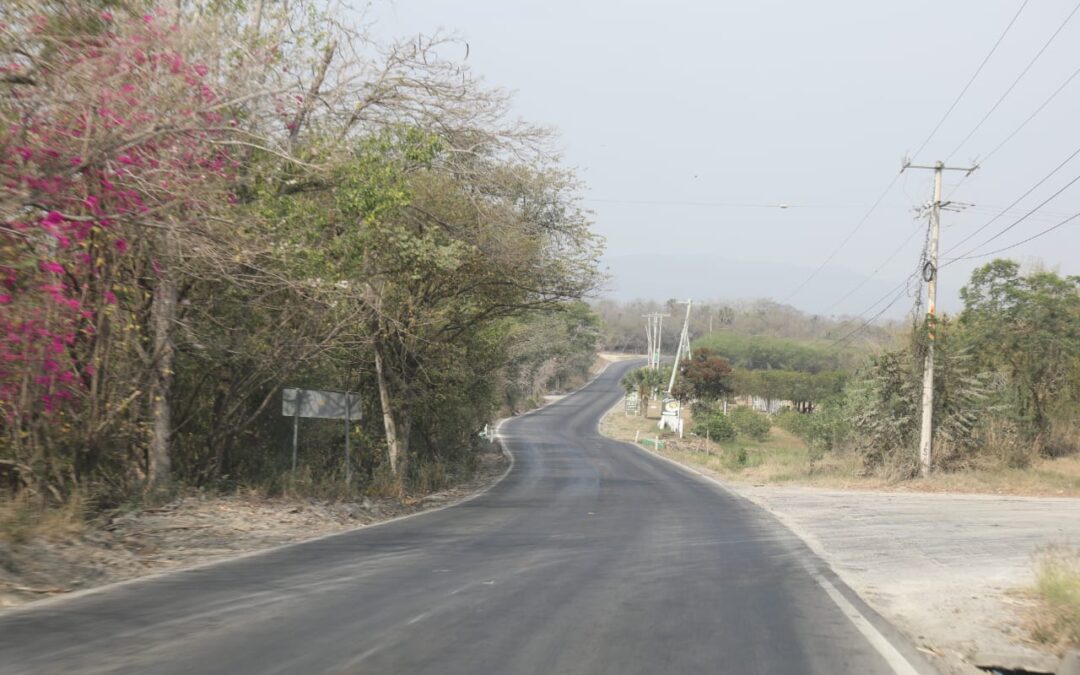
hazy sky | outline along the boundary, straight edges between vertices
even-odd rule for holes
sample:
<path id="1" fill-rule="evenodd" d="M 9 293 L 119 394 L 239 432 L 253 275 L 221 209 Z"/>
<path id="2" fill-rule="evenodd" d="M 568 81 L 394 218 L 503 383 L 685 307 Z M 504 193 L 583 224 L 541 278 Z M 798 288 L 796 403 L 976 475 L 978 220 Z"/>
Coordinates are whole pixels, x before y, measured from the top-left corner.
<path id="1" fill-rule="evenodd" d="M 398 0 L 374 6 L 375 31 L 385 36 L 450 29 L 469 41 L 471 66 L 490 83 L 516 91 L 515 111 L 529 120 L 558 127 L 566 163 L 579 169 L 612 265 L 640 254 L 715 256 L 717 262 L 766 263 L 773 284 L 759 284 L 746 273 L 718 288 L 693 264 L 680 280 L 677 264 L 666 282 L 703 298 L 769 295 L 781 301 L 849 235 L 898 171 L 903 156 L 916 150 L 941 118 L 1020 7 L 1022 0 L 943 0 L 788 2 L 757 0 L 751 2 L 567 0 Z M 960 166 L 986 156 L 1080 67 L 1079 11 L 970 140 L 958 147 L 1077 5 L 1074 0 L 1032 0 L 945 123 L 914 161 L 927 165 L 941 158 Z M 1080 146 L 1080 79 L 1078 75 L 1042 112 L 957 189 L 962 174 L 946 174 L 945 199 L 975 205 L 943 216 L 942 251 L 949 249 L 1027 191 Z M 850 272 L 851 285 L 872 272 L 911 236 L 899 254 L 876 275 L 883 283 L 870 283 L 834 309 L 858 314 L 916 267 L 924 236 L 910 209 L 929 200 L 932 171 L 910 171 L 900 178 L 822 277 Z M 1080 273 L 1080 223 L 1079 219 L 1008 253 L 1074 274 Z M 988 251 L 1020 241 L 1080 211 L 1080 183 L 979 251 Z M 992 236 L 1080 174 L 1080 155 L 1028 197 L 955 252 L 962 253 Z M 847 287 L 814 279 L 788 301 L 816 312 L 834 304 Z M 941 272 L 941 305 L 956 310 L 959 286 L 980 261 L 959 261 Z M 903 297 L 893 312 L 910 308 L 912 300 Z M 792 208 L 739 206 L 785 203 Z"/>

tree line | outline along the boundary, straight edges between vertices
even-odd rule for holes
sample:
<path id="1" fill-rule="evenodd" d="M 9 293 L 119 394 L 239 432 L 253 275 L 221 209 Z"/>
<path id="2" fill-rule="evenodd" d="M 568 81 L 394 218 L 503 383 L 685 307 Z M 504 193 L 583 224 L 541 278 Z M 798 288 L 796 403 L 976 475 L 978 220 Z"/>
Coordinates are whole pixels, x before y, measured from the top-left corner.
<path id="1" fill-rule="evenodd" d="M 989 464 L 1023 467 L 1038 459 L 1080 453 L 1080 278 L 1036 267 L 1026 271 L 1015 261 L 998 259 L 975 270 L 961 292 L 963 308 L 957 315 L 940 317 L 930 326 L 925 319 L 915 318 L 907 330 L 894 330 L 892 341 L 870 352 L 848 350 L 771 336 L 744 336 L 729 330 L 712 333 L 696 341 L 691 358 L 681 362 L 674 395 L 686 402 L 694 401 L 712 438 L 734 437 L 739 423 L 748 428 L 759 419 L 719 420 L 715 402 L 743 394 L 793 402 L 793 408 L 774 415 L 771 421 L 806 439 L 815 458 L 830 452 L 858 452 L 868 471 L 885 471 L 899 477 L 917 475 L 923 369 L 929 340 L 935 344 L 934 461 L 938 469 L 959 470 Z M 637 371 L 624 378 L 624 388 L 647 397 L 668 381 L 652 372 Z"/>
<path id="2" fill-rule="evenodd" d="M 8 487 L 57 502 L 77 493 L 103 506 L 179 484 L 224 485 L 258 482 L 279 490 L 297 477 L 289 472 L 279 394 L 283 385 L 359 392 L 365 417 L 351 428 L 362 482 L 382 481 L 399 493 L 437 468 L 470 462 L 478 430 L 500 409 L 517 409 L 546 386 L 564 384 L 588 370 L 600 333 L 596 318 L 580 300 L 601 282 L 596 266 L 601 247 L 577 201 L 577 180 L 555 160 L 549 131 L 510 118 L 508 95 L 483 85 L 466 65 L 466 45 L 436 34 L 386 42 L 311 3 L 184 2 L 172 4 L 14 0 L 5 4 L 0 32 L 0 82 L 6 91 L 0 107 L 0 210 L 0 473 Z M 305 428 L 305 475 L 318 480 L 341 473 L 335 435 L 313 424 Z"/>

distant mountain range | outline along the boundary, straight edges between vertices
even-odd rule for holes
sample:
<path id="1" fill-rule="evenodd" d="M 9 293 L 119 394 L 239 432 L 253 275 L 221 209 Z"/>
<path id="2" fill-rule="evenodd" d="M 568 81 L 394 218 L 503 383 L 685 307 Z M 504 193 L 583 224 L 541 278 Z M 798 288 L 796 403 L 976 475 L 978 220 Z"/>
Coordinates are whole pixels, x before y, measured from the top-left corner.
<path id="1" fill-rule="evenodd" d="M 622 301 L 637 299 L 693 298 L 699 300 L 736 300 L 766 298 L 782 301 L 810 275 L 814 268 L 774 263 L 727 259 L 709 255 L 665 255 L 636 254 L 607 257 L 602 266 L 610 276 L 606 292 L 600 295 Z M 862 312 L 896 286 L 898 280 L 867 279 L 864 275 L 839 267 L 826 267 L 817 274 L 810 283 L 786 303 L 811 314 L 856 315 Z M 903 298 L 882 316 L 886 318 L 901 318 L 912 308 L 913 299 Z M 866 281 L 860 289 L 835 307 L 829 308 L 857 285 Z"/>

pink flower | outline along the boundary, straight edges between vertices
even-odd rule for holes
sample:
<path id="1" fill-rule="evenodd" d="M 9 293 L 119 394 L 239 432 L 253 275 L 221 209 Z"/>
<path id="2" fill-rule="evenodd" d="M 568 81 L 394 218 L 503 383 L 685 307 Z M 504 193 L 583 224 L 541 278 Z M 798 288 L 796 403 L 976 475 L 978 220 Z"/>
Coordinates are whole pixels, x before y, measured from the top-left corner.
<path id="1" fill-rule="evenodd" d="M 13 296 L 10 294 L 0 294 L 0 305 L 7 305 L 13 303 Z"/>
<path id="2" fill-rule="evenodd" d="M 113 305 L 117 304 L 117 298 L 115 294 L 111 291 L 107 290 L 104 295 L 105 299 L 107 303 Z"/>
<path id="3" fill-rule="evenodd" d="M 208 72 L 208 68 L 203 64 L 196 64 L 194 67 L 195 72 L 201 77 L 205 77 Z"/>
<path id="4" fill-rule="evenodd" d="M 128 244 L 125 239 L 117 239 L 114 243 L 115 250 L 119 253 L 122 254 L 126 252 L 128 248 Z"/>
<path id="5" fill-rule="evenodd" d="M 45 217 L 42 221 L 43 224 L 48 225 L 56 225 L 62 223 L 64 220 L 63 216 L 57 211 L 49 211 Z"/>
<path id="6" fill-rule="evenodd" d="M 108 22 L 113 20 L 113 16 L 111 12 L 105 11 L 100 12 L 100 18 L 104 21 Z"/>
<path id="7" fill-rule="evenodd" d="M 42 261 L 40 264 L 40 269 L 45 272 L 49 272 L 59 274 L 65 274 L 65 269 L 61 264 L 50 261 Z"/>

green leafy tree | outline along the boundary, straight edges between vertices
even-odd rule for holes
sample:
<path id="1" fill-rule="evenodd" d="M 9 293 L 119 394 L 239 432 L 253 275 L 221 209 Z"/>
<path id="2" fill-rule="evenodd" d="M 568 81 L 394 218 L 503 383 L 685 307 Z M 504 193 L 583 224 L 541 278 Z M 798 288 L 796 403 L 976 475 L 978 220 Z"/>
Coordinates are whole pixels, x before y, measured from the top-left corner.
<path id="1" fill-rule="evenodd" d="M 1044 449 L 1054 413 L 1076 421 L 1080 410 L 1071 390 L 1080 366 L 1080 276 L 1063 277 L 1050 271 L 1036 271 L 1023 276 L 1016 262 L 998 259 L 978 269 L 960 292 L 965 306 L 959 318 L 967 340 L 982 362 L 1006 375 L 1013 391 L 1019 418 L 1036 448 Z"/>

